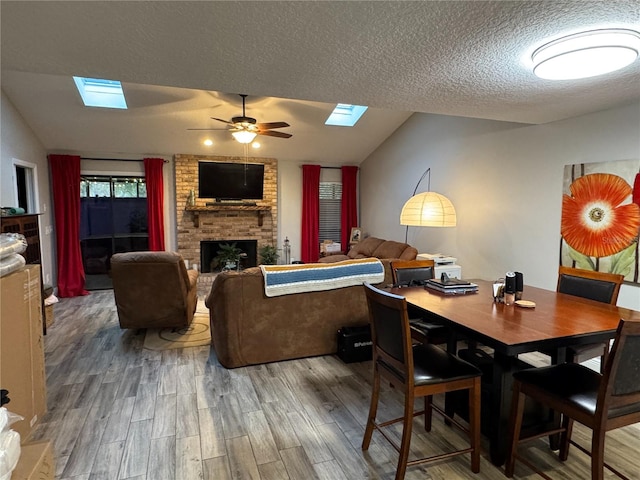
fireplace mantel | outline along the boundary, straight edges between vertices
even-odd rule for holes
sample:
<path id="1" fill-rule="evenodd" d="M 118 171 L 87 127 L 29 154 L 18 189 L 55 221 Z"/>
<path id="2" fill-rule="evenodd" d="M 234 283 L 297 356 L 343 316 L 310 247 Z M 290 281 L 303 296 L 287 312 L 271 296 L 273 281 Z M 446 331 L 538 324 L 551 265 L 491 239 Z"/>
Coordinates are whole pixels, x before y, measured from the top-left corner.
<path id="1" fill-rule="evenodd" d="M 199 218 L 200 214 L 204 214 L 223 211 L 229 212 L 230 211 L 256 211 L 258 215 L 258 226 L 263 226 L 263 216 L 267 214 L 271 211 L 271 206 L 241 205 L 212 205 L 210 206 L 191 206 L 185 207 L 185 211 L 191 212 L 193 216 L 195 228 L 199 228 Z"/>

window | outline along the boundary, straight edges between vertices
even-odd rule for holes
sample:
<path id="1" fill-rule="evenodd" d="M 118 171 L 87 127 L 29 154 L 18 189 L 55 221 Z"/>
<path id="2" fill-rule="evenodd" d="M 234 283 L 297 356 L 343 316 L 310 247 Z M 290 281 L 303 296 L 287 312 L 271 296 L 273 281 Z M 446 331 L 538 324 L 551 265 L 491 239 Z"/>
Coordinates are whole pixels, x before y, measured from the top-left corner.
<path id="1" fill-rule="evenodd" d="M 347 104 L 337 104 L 337 105 L 325 122 L 325 125 L 344 126 L 353 127 L 368 108 L 367 106 L 362 106 Z"/>
<path id="2" fill-rule="evenodd" d="M 81 177 L 80 194 L 81 198 L 105 197 L 126 198 L 146 198 L 146 184 L 144 178 L 138 177 Z"/>
<path id="3" fill-rule="evenodd" d="M 342 186 L 341 182 L 320 182 L 319 189 L 319 238 L 320 242 L 327 240 L 332 240 L 335 242 L 341 242 L 341 208 Z"/>
<path id="4" fill-rule="evenodd" d="M 97 107 L 117 109 L 127 109 L 127 106 L 122 87 L 120 82 L 116 80 L 99 79 L 93 78 L 78 77 L 74 76 L 73 78 L 85 106 L 92 107 Z"/>

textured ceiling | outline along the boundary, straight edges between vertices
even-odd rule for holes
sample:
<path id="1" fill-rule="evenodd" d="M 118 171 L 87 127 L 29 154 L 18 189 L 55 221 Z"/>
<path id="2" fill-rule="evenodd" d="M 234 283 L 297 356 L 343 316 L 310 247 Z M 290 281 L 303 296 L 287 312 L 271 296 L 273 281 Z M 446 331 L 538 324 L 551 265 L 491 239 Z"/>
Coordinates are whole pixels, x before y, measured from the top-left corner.
<path id="1" fill-rule="evenodd" d="M 241 92 L 257 97 L 249 113 L 260 121 L 288 121 L 292 140 L 267 139 L 263 142 L 293 159 L 316 160 L 325 153 L 332 160 L 359 162 L 414 111 L 527 123 L 543 123 L 619 106 L 640 98 L 640 61 L 620 72 L 580 81 L 552 82 L 539 79 L 531 73 L 530 54 L 541 43 L 584 29 L 616 27 L 640 29 L 640 1 L 464 1 L 378 2 L 354 1 L 324 2 L 161 2 L 1 2 L 1 57 L 3 89 L 48 148 L 85 148 L 75 137 L 73 121 L 65 128 L 68 115 L 79 115 L 80 128 L 95 120 L 94 130 L 109 129 L 117 116 L 104 113 L 81 115 L 67 104 L 77 105 L 77 95 L 68 85 L 69 74 L 120 79 L 137 109 L 126 128 L 144 128 L 140 122 L 149 121 L 160 135 L 183 135 L 185 127 L 202 127 L 210 115 L 225 118 L 240 113 L 235 98 L 214 92 Z M 333 129 L 328 136 L 316 138 L 317 120 L 337 102 L 371 105 L 368 126 L 349 131 Z M 45 111 L 54 108 L 61 125 L 53 126 Z M 132 137 L 122 151 L 140 151 Z M 335 148 L 318 154 L 319 145 L 331 146 L 336 133 Z M 89 138 L 94 148 L 103 149 L 94 132 Z M 157 142 L 152 151 L 162 153 L 166 145 Z M 62 145 L 64 136 L 71 146 Z M 43 80 L 53 80 L 52 88 Z"/>

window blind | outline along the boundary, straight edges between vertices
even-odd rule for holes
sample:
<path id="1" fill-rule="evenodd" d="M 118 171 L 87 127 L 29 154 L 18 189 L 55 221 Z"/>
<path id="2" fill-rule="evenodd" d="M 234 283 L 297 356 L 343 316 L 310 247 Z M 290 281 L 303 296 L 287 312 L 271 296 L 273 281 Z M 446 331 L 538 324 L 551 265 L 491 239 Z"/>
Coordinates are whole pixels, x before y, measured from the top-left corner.
<path id="1" fill-rule="evenodd" d="M 321 242 L 325 240 L 332 240 L 335 242 L 340 242 L 341 234 L 341 208 L 342 186 L 341 182 L 320 182 L 319 189 L 319 239 Z"/>

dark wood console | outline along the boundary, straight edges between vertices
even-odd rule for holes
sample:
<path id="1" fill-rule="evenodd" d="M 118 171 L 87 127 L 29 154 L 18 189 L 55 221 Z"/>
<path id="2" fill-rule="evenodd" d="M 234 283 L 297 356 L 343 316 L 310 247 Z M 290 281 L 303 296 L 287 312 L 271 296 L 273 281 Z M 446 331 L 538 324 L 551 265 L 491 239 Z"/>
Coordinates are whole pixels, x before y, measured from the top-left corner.
<path id="1" fill-rule="evenodd" d="M 2 233 L 18 233 L 25 236 L 27 243 L 27 250 L 21 254 L 25 259 L 27 264 L 41 264 L 41 259 L 40 238 L 39 233 L 38 214 L 23 214 L 25 215 L 1 216 L 1 229 Z"/>

